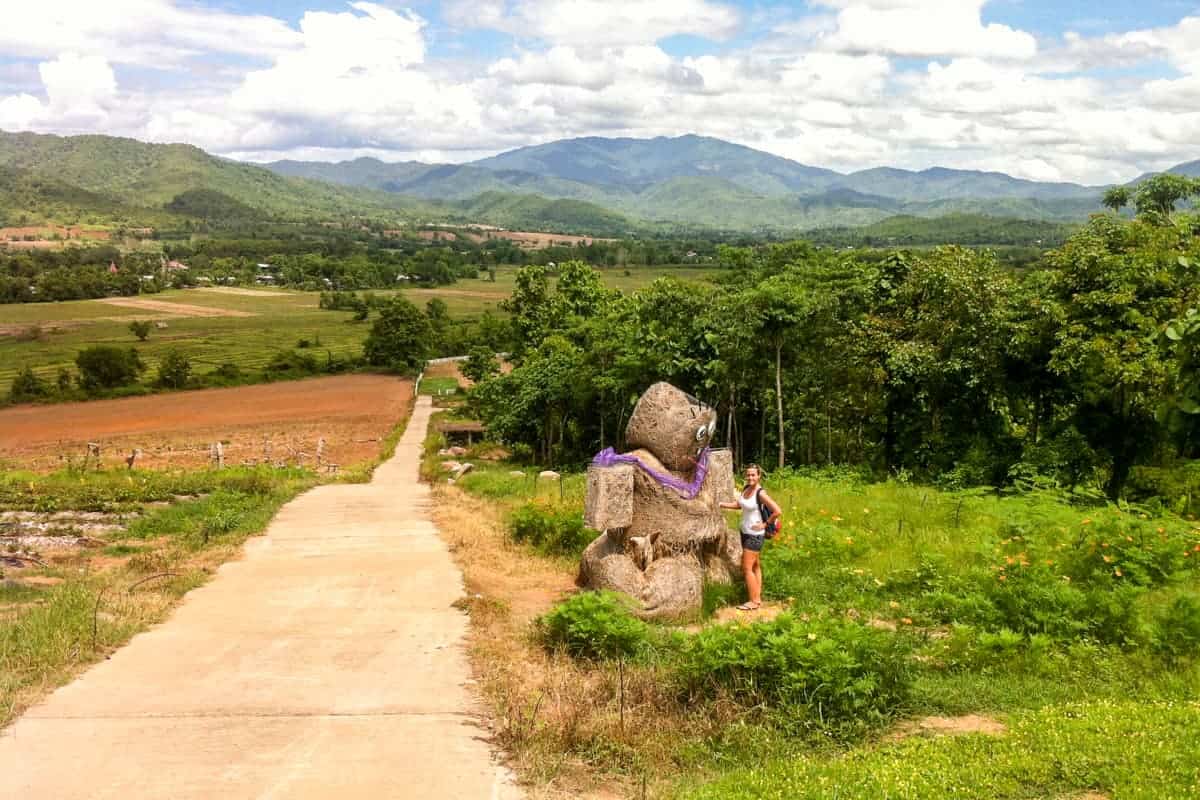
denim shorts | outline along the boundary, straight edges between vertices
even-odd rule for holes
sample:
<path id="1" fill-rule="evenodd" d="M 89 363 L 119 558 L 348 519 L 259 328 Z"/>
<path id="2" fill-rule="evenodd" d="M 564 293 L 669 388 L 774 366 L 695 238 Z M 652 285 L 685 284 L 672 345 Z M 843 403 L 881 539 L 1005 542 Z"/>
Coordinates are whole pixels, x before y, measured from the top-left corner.
<path id="1" fill-rule="evenodd" d="M 745 533 L 741 533 L 741 544 L 744 550 L 748 550 L 754 552 L 760 552 L 763 547 L 765 539 L 765 535 L 749 535 Z"/>

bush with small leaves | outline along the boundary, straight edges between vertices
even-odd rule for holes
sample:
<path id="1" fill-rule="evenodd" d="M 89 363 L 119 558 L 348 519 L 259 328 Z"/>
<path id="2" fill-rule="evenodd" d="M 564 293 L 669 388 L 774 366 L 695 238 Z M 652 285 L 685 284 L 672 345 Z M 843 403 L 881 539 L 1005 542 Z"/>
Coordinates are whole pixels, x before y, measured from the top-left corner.
<path id="1" fill-rule="evenodd" d="M 12 402 L 25 402 L 38 399 L 49 395 L 49 390 L 46 383 L 27 365 L 13 380 L 10 388 L 9 397 Z"/>
<path id="2" fill-rule="evenodd" d="M 630 598 L 613 592 L 584 592 L 572 597 L 537 620 L 537 628 L 543 644 L 550 649 L 562 649 L 577 658 L 596 659 L 631 659 L 647 653 L 651 646 L 651 630 L 647 624 L 632 615 Z"/>
<path id="3" fill-rule="evenodd" d="M 158 383 L 162 386 L 175 389 L 184 388 L 188 383 L 191 376 L 191 363 L 187 356 L 177 348 L 171 348 L 164 356 L 160 362 L 158 369 Z"/>
<path id="4" fill-rule="evenodd" d="M 89 392 L 111 389 L 133 383 L 144 370 L 145 366 L 136 350 L 132 348 L 125 349 L 109 345 L 98 345 L 84 349 L 77 354 L 76 363 L 79 370 L 80 386 Z"/>
<path id="5" fill-rule="evenodd" d="M 152 323 L 148 320 L 133 320 L 128 326 L 130 331 L 136 336 L 139 341 L 146 341 L 152 329 Z"/>

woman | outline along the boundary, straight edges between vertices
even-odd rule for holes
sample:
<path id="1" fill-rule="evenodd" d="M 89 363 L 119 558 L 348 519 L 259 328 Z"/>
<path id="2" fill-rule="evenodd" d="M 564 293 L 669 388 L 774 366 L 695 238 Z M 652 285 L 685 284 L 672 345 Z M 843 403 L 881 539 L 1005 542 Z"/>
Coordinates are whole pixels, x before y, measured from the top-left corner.
<path id="1" fill-rule="evenodd" d="M 760 555 L 768 528 L 777 531 L 781 508 L 761 487 L 761 469 L 753 463 L 745 469 L 745 485 L 736 502 L 720 503 L 722 508 L 741 510 L 742 514 L 740 529 L 742 549 L 742 564 L 749 601 L 739 606 L 739 610 L 749 611 L 761 608 L 762 576 Z M 770 515 L 763 519 L 764 509 Z"/>

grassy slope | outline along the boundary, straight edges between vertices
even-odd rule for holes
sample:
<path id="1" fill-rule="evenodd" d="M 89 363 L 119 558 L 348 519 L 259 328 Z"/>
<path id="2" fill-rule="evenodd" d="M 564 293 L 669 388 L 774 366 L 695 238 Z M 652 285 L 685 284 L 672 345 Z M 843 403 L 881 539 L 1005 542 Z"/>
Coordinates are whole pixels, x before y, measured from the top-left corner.
<path id="1" fill-rule="evenodd" d="M 259 212 L 286 217 L 324 215 L 339 218 L 348 214 L 411 215 L 426 216 L 438 214 L 436 207 L 398 195 L 282 176 L 260 167 L 214 157 L 193 146 L 178 144 L 149 144 L 130 139 L 104 136 L 63 137 L 25 133 L 15 134 L 0 132 L 0 165 L 22 170 L 30 175 L 68 185 L 101 196 L 107 203 L 136 208 L 155 209 L 145 217 L 148 222 L 162 207 L 187 190 L 204 189 L 220 193 Z"/>
<path id="2" fill-rule="evenodd" d="M 932 593 L 979 581 L 995 583 L 997 565 L 1016 574 L 1024 557 L 1036 565 L 1062 559 L 1089 532 L 1111 533 L 1117 564 L 1139 557 L 1142 545 L 1165 535 L 1200 547 L 1200 525 L 1168 514 L 1153 518 L 1109 508 L 1080 509 L 1043 495 L 1005 497 L 894 483 L 863 484 L 849 477 L 781 477 L 768 483 L 786 513 L 784 533 L 764 551 L 767 601 L 787 605 L 803 617 L 846 616 L 892 627 L 916 648 L 911 693 L 902 713 L 909 716 L 987 714 L 1008 727 L 1000 736 L 912 737 L 899 741 L 877 736 L 838 745 L 788 733 L 775 718 L 745 710 L 714 730 L 640 681 L 647 676 L 627 665 L 626 676 L 641 694 L 629 711 L 637 744 L 616 723 L 612 665 L 564 664 L 551 658 L 530 674 L 530 657 L 508 675 L 500 664 L 488 664 L 485 683 L 503 711 L 519 699 L 536 702 L 538 680 L 549 683 L 555 705 L 532 730 L 518 728 L 507 741 L 525 775 L 540 784 L 564 768 L 582 770 L 601 783 L 610 775 L 649 774 L 663 796 L 716 800 L 760 798 L 911 798 L 1074 798 L 1089 790 L 1114 798 L 1186 797 L 1200 782 L 1200 753 L 1193 745 L 1200 732 L 1200 662 L 1193 658 L 1170 662 L 1137 647 L 1106 645 L 1087 639 L 1039 645 L 1017 635 L 966 656 L 959 649 L 960 635 L 931 617 L 940 603 Z M 507 509 L 547 492 L 526 478 L 508 476 L 508 466 L 477 463 L 458 485 L 492 508 Z M 1175 578 L 1149 591 L 1138 603 L 1153 614 L 1175 596 L 1197 592 L 1196 573 L 1185 568 Z M 567 478 L 566 502 L 582 503 L 583 486 L 578 474 Z M 930 562 L 938 565 L 936 576 L 912 583 L 913 571 Z M 478 622 L 485 630 L 494 623 L 490 615 Z"/>

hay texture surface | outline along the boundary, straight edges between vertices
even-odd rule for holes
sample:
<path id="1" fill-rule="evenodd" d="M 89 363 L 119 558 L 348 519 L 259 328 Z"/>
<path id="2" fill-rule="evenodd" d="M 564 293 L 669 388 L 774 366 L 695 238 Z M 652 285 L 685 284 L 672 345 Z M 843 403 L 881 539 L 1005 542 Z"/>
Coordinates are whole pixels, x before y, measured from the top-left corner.
<path id="1" fill-rule="evenodd" d="M 647 469 L 628 464 L 589 468 L 585 518 L 589 526 L 603 532 L 583 553 L 578 582 L 586 588 L 619 590 L 636 599 L 640 616 L 655 619 L 686 619 L 700 613 L 704 580 L 727 583 L 740 578 L 741 540 L 727 526 L 719 503 L 735 500 L 731 452 L 722 449 L 709 451 L 707 474 L 695 498 L 685 497 L 679 490 L 663 485 L 649 470 L 669 474 L 685 483 L 691 481 L 697 455 L 708 446 L 716 412 L 667 383 L 653 385 L 639 400 L 627 429 L 627 441 L 638 447 L 631 452 Z"/>

